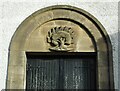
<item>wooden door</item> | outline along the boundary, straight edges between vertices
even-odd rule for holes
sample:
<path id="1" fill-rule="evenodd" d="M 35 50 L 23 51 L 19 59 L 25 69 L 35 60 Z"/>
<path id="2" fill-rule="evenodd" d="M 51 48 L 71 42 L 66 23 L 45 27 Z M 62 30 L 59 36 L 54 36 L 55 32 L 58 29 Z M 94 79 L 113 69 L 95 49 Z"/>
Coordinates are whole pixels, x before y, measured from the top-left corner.
<path id="1" fill-rule="evenodd" d="M 26 78 L 26 89 L 39 89 L 44 90 L 44 89 L 48 90 L 55 89 L 89 89 L 95 89 L 96 87 L 96 71 L 95 58 L 91 57 L 76 57 L 72 56 L 68 57 L 57 56 L 53 56 L 51 57 L 48 56 L 44 57 L 28 57 L 27 63 Z"/>

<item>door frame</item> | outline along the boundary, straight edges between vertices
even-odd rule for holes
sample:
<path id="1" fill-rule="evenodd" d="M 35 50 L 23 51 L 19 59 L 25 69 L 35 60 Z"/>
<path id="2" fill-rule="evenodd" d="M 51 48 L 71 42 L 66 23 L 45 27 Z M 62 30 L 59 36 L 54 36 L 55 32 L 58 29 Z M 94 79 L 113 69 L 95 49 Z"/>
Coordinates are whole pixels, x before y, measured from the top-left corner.
<path id="1" fill-rule="evenodd" d="M 9 48 L 9 56 L 8 67 L 6 85 L 6 89 L 25 89 L 26 79 L 26 60 L 27 60 L 26 56 L 26 52 L 36 52 L 32 49 L 28 51 L 26 48 L 26 41 L 28 38 L 29 34 L 31 34 L 38 26 L 39 28 L 39 24 L 42 24 L 46 22 L 46 20 L 39 21 L 36 21 L 34 17 L 35 17 L 42 14 L 48 12 L 46 11 L 58 10 L 60 9 L 64 11 L 73 11 L 77 13 L 78 15 L 82 15 L 81 14 L 92 22 L 92 24 L 96 27 L 97 31 L 90 30 L 86 28 L 85 28 L 87 32 L 88 35 L 92 36 L 91 39 L 94 43 L 95 50 L 97 54 L 97 66 L 98 72 L 97 76 L 98 76 L 97 88 L 100 89 L 110 89 L 112 91 L 114 90 L 114 83 L 113 62 L 112 45 L 109 37 L 105 29 L 102 25 L 96 18 L 86 11 L 79 8 L 67 5 L 54 5 L 56 6 L 51 6 L 40 10 L 34 13 L 22 22 L 22 23 L 17 29 L 12 38 Z M 71 17 L 67 18 L 67 16 L 65 16 L 63 17 L 67 20 L 69 20 L 79 25 L 81 21 L 78 21 L 80 20 L 74 18 L 74 21 Z M 57 17 L 57 16 L 53 17 L 49 17 L 48 13 L 47 16 L 49 19 L 49 21 L 52 20 Z M 43 51 L 43 50 L 39 52 L 47 52 L 45 51 L 47 50 Z M 32 27 L 30 26 L 35 25 Z M 58 16 L 59 17 L 61 16 L 58 15 Z M 82 25 L 81 27 L 83 27 Z"/>

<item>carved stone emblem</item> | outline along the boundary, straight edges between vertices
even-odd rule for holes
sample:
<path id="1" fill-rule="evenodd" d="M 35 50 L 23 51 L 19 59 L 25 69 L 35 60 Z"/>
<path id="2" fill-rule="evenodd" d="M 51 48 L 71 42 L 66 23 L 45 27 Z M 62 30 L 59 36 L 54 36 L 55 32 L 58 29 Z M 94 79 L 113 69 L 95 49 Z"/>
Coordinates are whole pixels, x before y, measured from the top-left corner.
<path id="1" fill-rule="evenodd" d="M 47 40 L 48 44 L 49 42 L 52 47 L 51 46 L 50 50 L 59 51 L 67 51 L 71 50 L 71 48 L 67 48 L 74 42 L 72 42 L 73 38 L 73 30 L 72 32 L 71 28 L 67 27 L 56 27 L 52 28 L 48 33 Z"/>

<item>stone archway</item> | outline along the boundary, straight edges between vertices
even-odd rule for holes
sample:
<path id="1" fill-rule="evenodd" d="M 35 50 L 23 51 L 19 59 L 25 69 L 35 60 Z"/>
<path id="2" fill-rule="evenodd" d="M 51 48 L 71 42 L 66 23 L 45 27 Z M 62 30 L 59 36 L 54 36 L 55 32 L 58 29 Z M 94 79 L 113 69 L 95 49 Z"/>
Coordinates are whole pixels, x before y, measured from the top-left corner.
<path id="1" fill-rule="evenodd" d="M 61 31 L 61 30 L 66 31 L 65 27 L 66 29 L 67 27 L 67 32 L 70 28 L 69 32 L 73 31 L 73 35 L 69 35 L 73 37 L 73 41 L 68 43 L 70 45 L 66 45 L 67 52 L 96 52 L 97 54 L 97 88 L 100 89 L 113 89 L 114 87 L 113 75 L 112 52 L 112 48 L 110 40 L 108 35 L 106 31 L 99 21 L 93 16 L 87 12 L 81 9 L 75 7 L 64 5 L 55 5 L 57 6 L 53 6 L 42 9 L 34 13 L 27 18 L 22 23 L 17 29 L 12 38 L 9 50 L 9 59 L 8 72 L 7 85 L 7 89 L 25 89 L 26 85 L 26 62 L 27 60 L 26 56 L 26 52 L 51 52 L 50 48 L 56 51 L 56 49 L 51 48 L 56 46 L 51 45 L 52 41 L 48 42 L 47 39 L 49 33 L 52 29 L 56 31 L 57 29 Z M 61 49 L 65 49 L 63 47 L 61 48 L 60 49 L 61 45 L 59 44 L 60 45 L 56 47 L 58 52 L 58 50 L 62 51 Z M 63 35 L 62 33 L 62 37 L 64 37 Z"/>

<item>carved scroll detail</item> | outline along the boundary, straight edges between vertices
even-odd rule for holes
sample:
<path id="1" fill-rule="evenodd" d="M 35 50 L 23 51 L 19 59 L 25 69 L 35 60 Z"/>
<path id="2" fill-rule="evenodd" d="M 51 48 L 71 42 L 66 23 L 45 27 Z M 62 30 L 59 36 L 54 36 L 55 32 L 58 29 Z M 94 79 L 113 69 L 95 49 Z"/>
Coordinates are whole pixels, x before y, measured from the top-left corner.
<path id="1" fill-rule="evenodd" d="M 58 51 L 67 51 L 71 50 L 71 49 L 67 47 L 73 43 L 72 41 L 73 39 L 73 30 L 72 32 L 71 28 L 65 27 L 55 27 L 53 28 L 49 31 L 48 30 L 47 42 L 51 44 L 49 45 L 53 46 L 49 49 L 51 50 Z"/>

